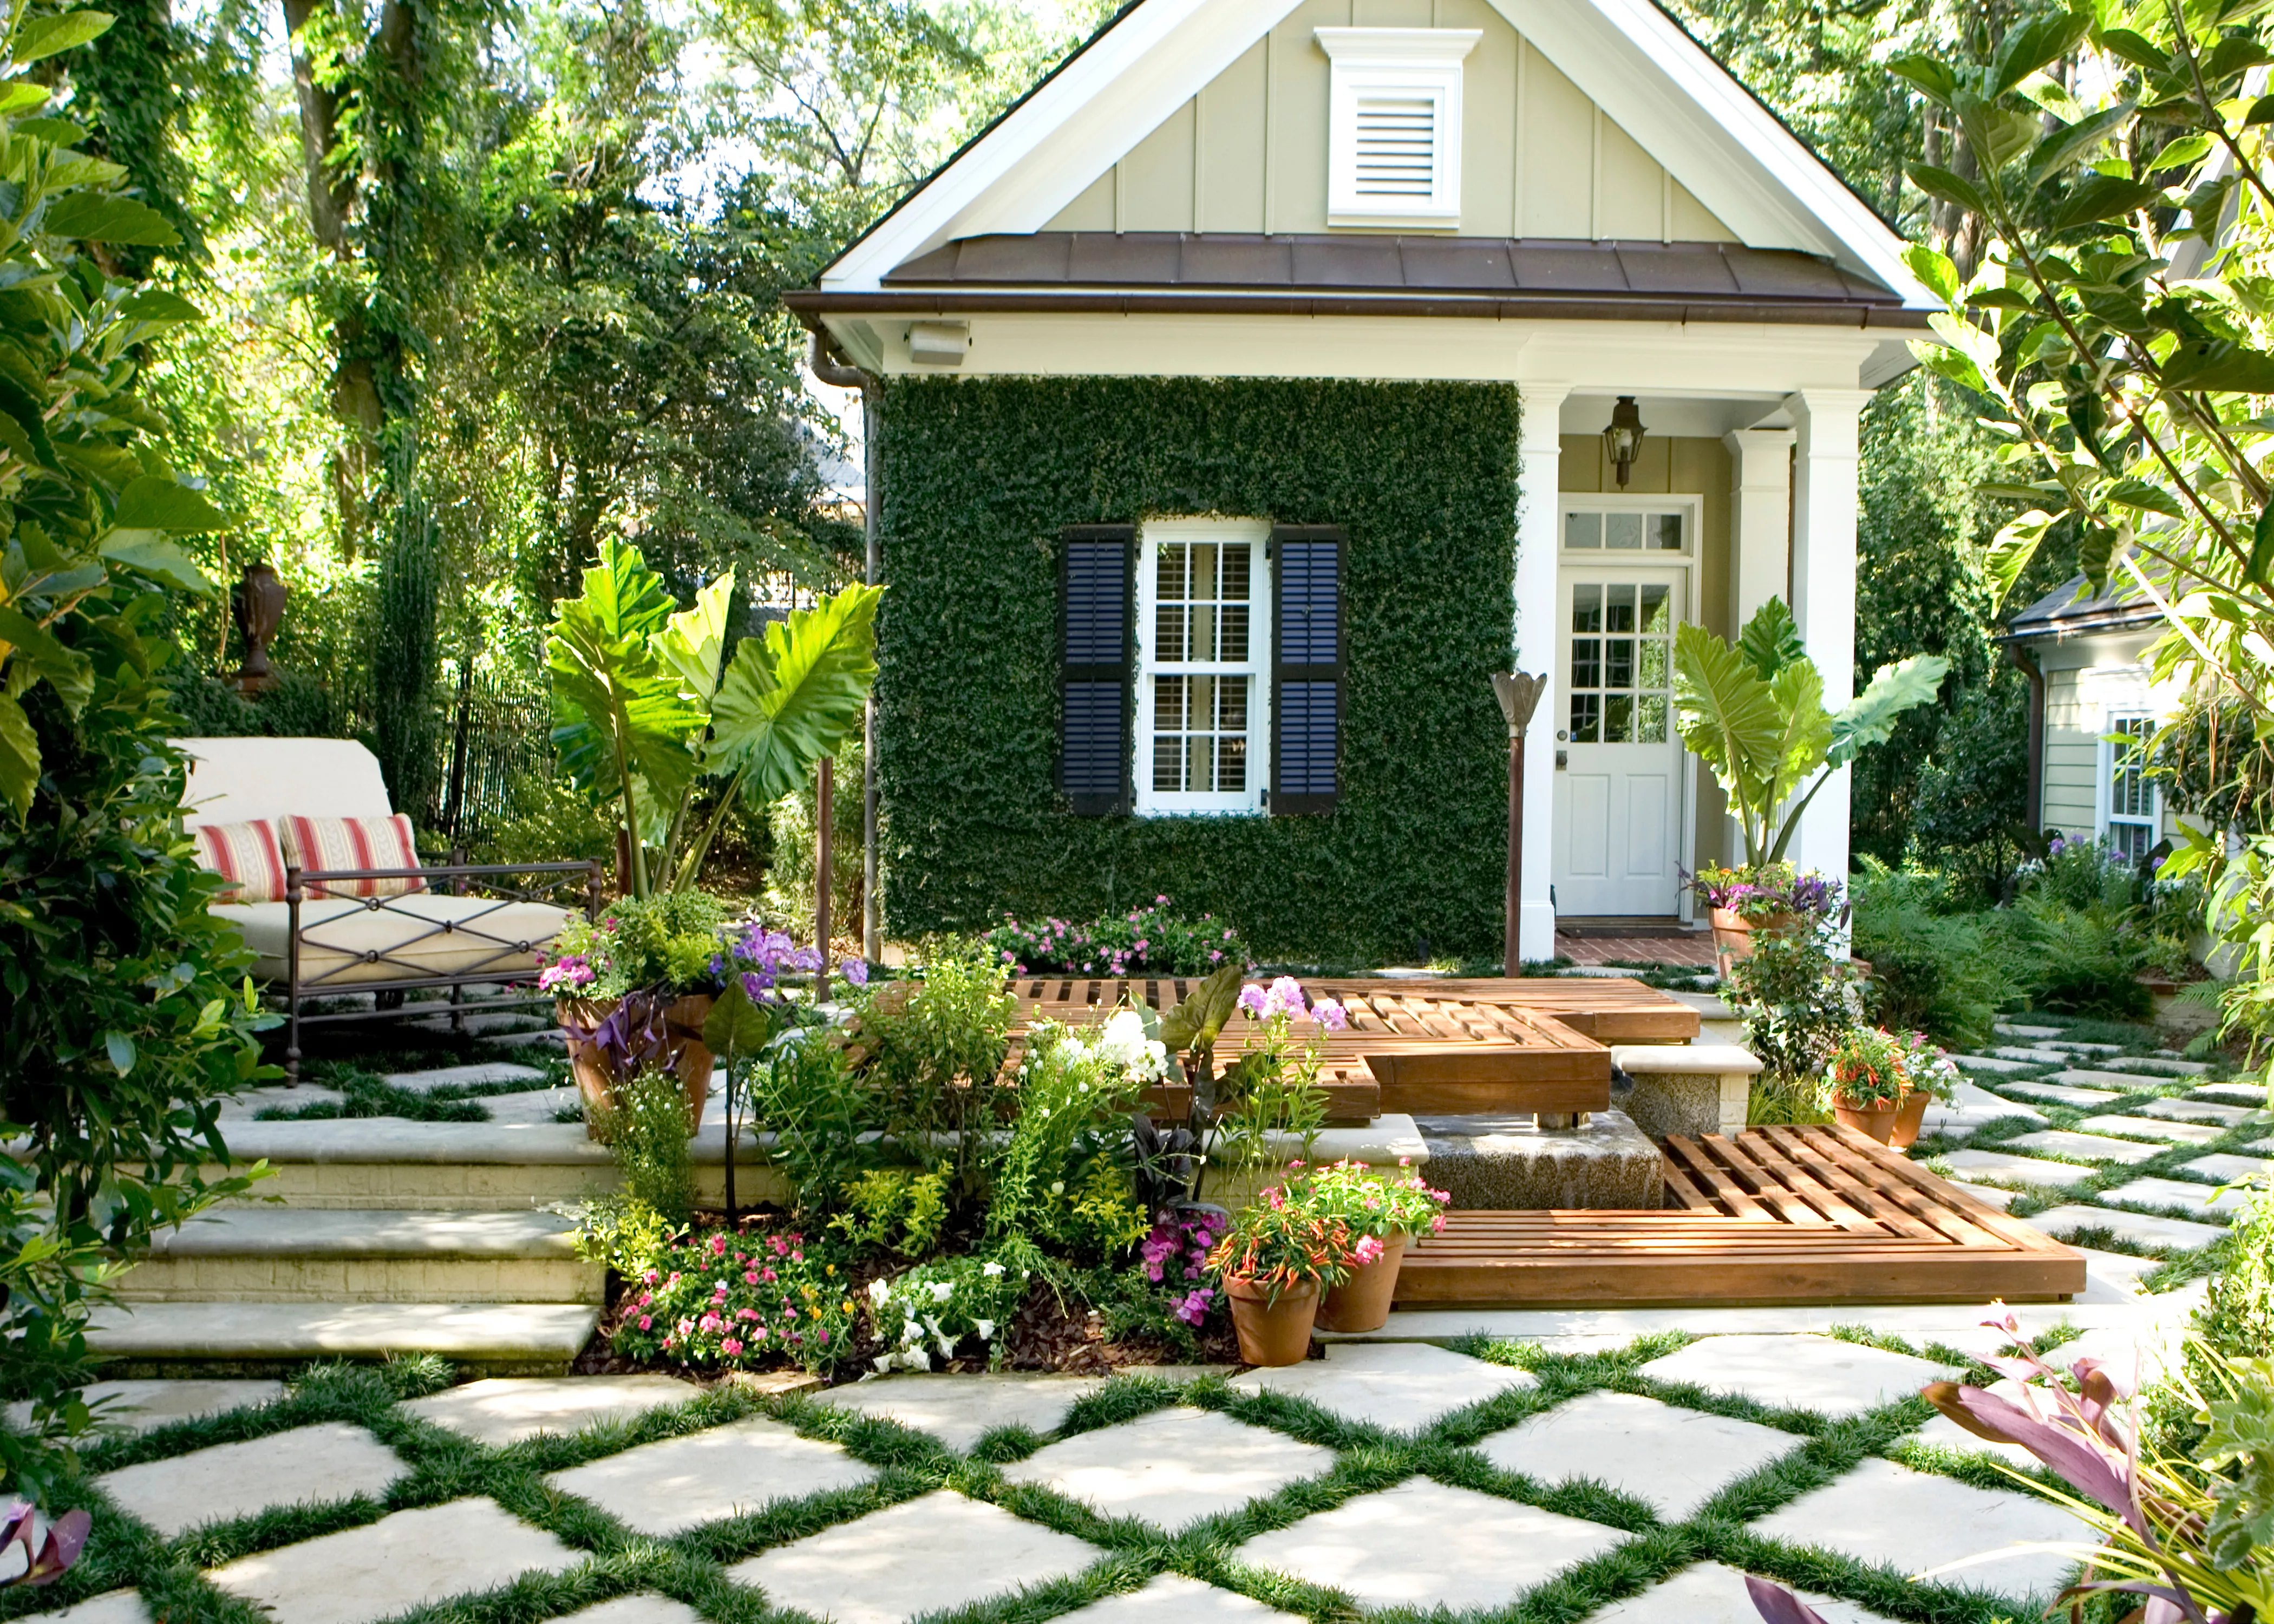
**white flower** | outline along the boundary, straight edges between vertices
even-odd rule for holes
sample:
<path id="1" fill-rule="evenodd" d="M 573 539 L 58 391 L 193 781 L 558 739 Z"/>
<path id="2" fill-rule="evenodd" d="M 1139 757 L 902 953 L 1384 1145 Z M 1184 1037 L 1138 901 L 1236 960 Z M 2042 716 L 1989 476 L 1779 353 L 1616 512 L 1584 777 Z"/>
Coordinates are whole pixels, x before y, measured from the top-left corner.
<path id="1" fill-rule="evenodd" d="M 990 1260 L 983 1265 L 983 1274 L 990 1278 L 1001 1275 L 1005 1272 L 1004 1266 L 998 1262 Z"/>
<path id="2" fill-rule="evenodd" d="M 879 1278 L 871 1282 L 868 1289 L 868 1294 L 873 1304 L 881 1308 L 889 1295 L 889 1289 L 885 1280 Z"/>
<path id="3" fill-rule="evenodd" d="M 992 1340 L 995 1331 L 995 1321 L 986 1319 L 976 1319 L 975 1323 L 977 1333 L 983 1340 Z"/>
<path id="4" fill-rule="evenodd" d="M 929 1282 L 929 1287 L 935 1302 L 940 1304 L 946 1304 L 953 1296 L 953 1289 L 951 1283 L 944 1282 Z"/>
<path id="5" fill-rule="evenodd" d="M 892 1367 L 893 1362 L 892 1356 L 888 1352 L 876 1357 L 872 1361 L 873 1367 L 879 1373 L 889 1372 Z"/>
<path id="6" fill-rule="evenodd" d="M 1065 1185 L 1063 1180 L 1054 1180 L 1049 1187 L 1049 1193 L 1055 1197 L 1064 1193 Z"/>

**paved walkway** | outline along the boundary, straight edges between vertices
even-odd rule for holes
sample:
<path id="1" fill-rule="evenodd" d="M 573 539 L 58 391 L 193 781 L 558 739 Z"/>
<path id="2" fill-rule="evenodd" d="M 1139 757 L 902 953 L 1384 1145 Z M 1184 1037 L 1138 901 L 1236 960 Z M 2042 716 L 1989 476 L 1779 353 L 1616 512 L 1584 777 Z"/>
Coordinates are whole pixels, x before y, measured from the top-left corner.
<path id="1" fill-rule="evenodd" d="M 575 1619 L 580 1624 L 693 1624 L 757 1619 L 886 1624 L 962 1607 L 967 1624 L 1065 1618 L 1071 1624 L 1270 1623 L 1402 1607 L 1465 1615 L 1550 1598 L 1599 1624 L 1732 1624 L 1751 1619 L 1740 1568 L 1803 1580 L 1834 1624 L 1907 1616 L 2032 1616 L 2066 1576 L 2059 1555 L 2018 1551 L 1926 1581 L 1946 1594 L 1921 1597 L 1911 1575 L 1984 1553 L 2074 1535 L 2066 1513 L 1998 1477 L 1974 1440 L 1934 1417 L 1915 1393 L 2001 1340 L 1978 1329 L 1904 1352 L 1815 1335 L 1661 1336 L 1573 1356 L 1508 1345 L 1348 1342 L 1284 1372 L 1167 1372 L 1167 1378 L 895 1377 L 816 1395 L 761 1397 L 655 1378 L 482 1381 L 395 1402 L 370 1370 L 275 1385 L 138 1384 L 124 1391 L 148 1430 L 93 1450 L 101 1509 L 87 1575 L 117 1588 L 40 1619 L 80 1624 L 200 1624 L 250 1601 L 279 1624 L 360 1624 L 448 1602 L 450 1619 Z M 219 1420 L 177 1419 L 208 1404 L 237 1405 Z"/>
<path id="2" fill-rule="evenodd" d="M 1692 936 L 1621 937 L 1556 936 L 1556 954 L 1581 966 L 1630 965 L 1657 965 L 1714 968 L 1717 964 L 1710 933 L 1701 931 Z"/>

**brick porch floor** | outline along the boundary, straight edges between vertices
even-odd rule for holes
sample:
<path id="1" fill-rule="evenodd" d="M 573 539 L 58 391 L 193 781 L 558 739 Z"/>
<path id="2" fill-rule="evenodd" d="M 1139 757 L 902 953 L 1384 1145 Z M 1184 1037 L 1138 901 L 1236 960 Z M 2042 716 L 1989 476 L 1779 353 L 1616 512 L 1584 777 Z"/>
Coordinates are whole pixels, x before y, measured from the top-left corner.
<path id="1" fill-rule="evenodd" d="M 1559 934 L 1555 939 L 1556 952 L 1579 965 L 1643 963 L 1714 968 L 1715 960 L 1711 935 L 1702 931 L 1689 936 L 1608 937 L 1593 936 L 1577 937 Z"/>

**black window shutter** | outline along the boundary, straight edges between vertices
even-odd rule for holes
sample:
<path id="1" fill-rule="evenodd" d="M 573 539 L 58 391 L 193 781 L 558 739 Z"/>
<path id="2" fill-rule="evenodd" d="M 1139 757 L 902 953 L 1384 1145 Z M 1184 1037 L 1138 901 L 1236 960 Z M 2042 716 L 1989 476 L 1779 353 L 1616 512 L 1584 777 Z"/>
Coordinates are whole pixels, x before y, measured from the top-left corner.
<path id="1" fill-rule="evenodd" d="M 1344 710 L 1346 642 L 1341 590 L 1347 538 L 1339 527 L 1281 525 L 1272 530 L 1274 572 L 1273 759 L 1269 811 L 1277 816 L 1331 812 L 1338 799 L 1338 747 Z"/>
<path id="2" fill-rule="evenodd" d="M 1128 525 L 1069 526 L 1062 531 L 1059 560 L 1059 640 L 1061 678 L 1059 787 L 1079 816 L 1108 816 L 1127 812 L 1131 802 L 1129 738 L 1133 710 L 1134 527 Z"/>

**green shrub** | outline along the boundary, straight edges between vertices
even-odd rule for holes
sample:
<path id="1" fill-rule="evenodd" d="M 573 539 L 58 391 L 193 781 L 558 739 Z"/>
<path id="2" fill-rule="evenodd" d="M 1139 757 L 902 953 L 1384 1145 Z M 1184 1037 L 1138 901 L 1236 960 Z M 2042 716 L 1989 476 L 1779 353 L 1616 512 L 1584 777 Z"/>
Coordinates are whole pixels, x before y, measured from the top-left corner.
<path id="1" fill-rule="evenodd" d="M 1749 1048 L 1763 1062 L 1766 1077 L 1788 1087 L 1814 1084 L 1847 1034 L 1863 1019 L 1862 1001 L 1853 972 L 1830 954 L 1829 921 L 1810 920 L 1787 931 L 1756 931 L 1751 957 L 1731 963 L 1723 995 L 1746 1026 Z"/>
<path id="2" fill-rule="evenodd" d="M 2220 1352 L 2237 1357 L 2261 1357 L 2274 1347 L 2274 1190 L 2261 1186 L 2230 1222 L 2224 1265 L 2210 1282 L 2207 1295 L 2196 1315 L 2197 1329 Z"/>
<path id="3" fill-rule="evenodd" d="M 809 1224 L 840 1207 L 853 1183 L 883 1159 L 877 1137 L 885 1124 L 879 1097 L 855 1076 L 845 1049 L 820 1029 L 809 1029 L 786 1038 L 762 1064 L 747 1071 L 751 1125 L 757 1132 L 773 1136 L 768 1159 L 792 1187 L 794 1211 Z"/>
<path id="4" fill-rule="evenodd" d="M 591 1116 L 599 1136 L 609 1147 L 620 1174 L 623 1196 L 629 1201 L 651 1208 L 675 1225 L 683 1225 L 693 1213 L 695 1185 L 688 1121 L 688 1088 L 674 1072 L 650 1068 L 616 1084 L 612 1105 L 594 1108 Z"/>
<path id="5" fill-rule="evenodd" d="M 1227 963 L 1246 966 L 1253 958 L 1235 931 L 1209 914 L 1191 921 L 1178 914 L 1164 894 L 1148 906 L 1079 924 L 1053 918 L 1032 924 L 1011 918 L 987 935 L 987 946 L 1013 974 L 1118 977 L 1136 975 L 1206 976 Z"/>
<path id="6" fill-rule="evenodd" d="M 1864 871 L 1854 878 L 1854 953 L 1871 965 L 1873 975 L 1864 989 L 1866 1009 L 1875 1022 L 1891 1030 L 1924 1032 L 1934 1043 L 1951 1049 L 1975 1049 L 1990 1041 L 1995 1013 L 2019 1000 L 2028 990 L 2007 958 L 2007 944 L 1986 914 L 1949 911 L 1950 881 L 1941 875 L 1893 871 L 1868 858 Z"/>
<path id="7" fill-rule="evenodd" d="M 2147 960 L 2147 946 L 2129 903 L 2115 906 L 2103 900 L 2082 908 L 2067 906 L 2054 891 L 2032 891 L 1995 917 L 2014 961 L 2028 966 L 2028 995 L 2033 1006 L 2051 1011 L 2119 1020 L 2142 1019 L 2152 1012 L 2152 995 L 2138 977 Z"/>
<path id="8" fill-rule="evenodd" d="M 919 1257 L 938 1244 L 949 1214 L 947 1182 L 945 1176 L 906 1168 L 878 1168 L 852 1177 L 843 1191 L 845 1209 L 831 1219 L 830 1229 L 857 1247 L 890 1251 L 905 1257 Z"/>

